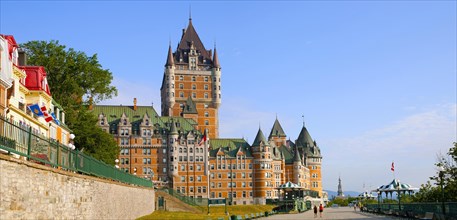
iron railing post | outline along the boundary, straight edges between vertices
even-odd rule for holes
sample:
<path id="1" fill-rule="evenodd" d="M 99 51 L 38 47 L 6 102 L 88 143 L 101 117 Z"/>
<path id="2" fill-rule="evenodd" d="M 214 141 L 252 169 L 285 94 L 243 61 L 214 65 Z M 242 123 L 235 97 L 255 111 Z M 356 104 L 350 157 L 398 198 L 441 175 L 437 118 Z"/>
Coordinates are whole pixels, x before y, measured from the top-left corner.
<path id="1" fill-rule="evenodd" d="M 27 154 L 27 155 L 28 160 L 30 160 L 31 154 L 31 149 L 32 145 L 31 147 L 32 137 L 32 127 L 29 127 L 28 132 L 29 137 L 28 138 Z"/>

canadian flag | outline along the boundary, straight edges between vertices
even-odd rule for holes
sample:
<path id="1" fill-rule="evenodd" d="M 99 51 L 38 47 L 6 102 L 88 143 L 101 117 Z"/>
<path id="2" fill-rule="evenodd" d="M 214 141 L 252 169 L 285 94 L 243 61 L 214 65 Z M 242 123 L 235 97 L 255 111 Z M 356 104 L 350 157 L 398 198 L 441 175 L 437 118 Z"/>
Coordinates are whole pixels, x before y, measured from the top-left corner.
<path id="1" fill-rule="evenodd" d="M 391 167 L 391 171 L 394 171 L 395 170 L 394 166 L 394 162 L 392 162 Z"/>
<path id="2" fill-rule="evenodd" d="M 48 114 L 46 106 L 43 106 L 40 108 L 43 114 L 43 116 L 46 122 L 49 122 L 53 120 L 53 119 L 52 115 Z"/>

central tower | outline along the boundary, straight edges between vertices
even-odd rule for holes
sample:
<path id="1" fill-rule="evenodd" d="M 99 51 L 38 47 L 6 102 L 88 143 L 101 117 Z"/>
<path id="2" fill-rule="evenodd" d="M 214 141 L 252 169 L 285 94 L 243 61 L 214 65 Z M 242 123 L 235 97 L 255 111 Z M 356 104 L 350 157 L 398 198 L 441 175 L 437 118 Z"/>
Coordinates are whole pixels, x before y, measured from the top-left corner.
<path id="1" fill-rule="evenodd" d="M 219 134 L 219 127 L 218 112 L 221 102 L 221 70 L 216 49 L 214 47 L 214 54 L 211 50 L 206 50 L 195 29 L 190 18 L 187 28 L 183 30 L 182 36 L 175 52 L 172 51 L 171 44 L 169 47 L 161 89 L 161 108 L 162 116 L 180 116 L 193 119 L 198 123 L 198 130 L 203 131 L 208 128 L 209 138 L 218 138 Z"/>

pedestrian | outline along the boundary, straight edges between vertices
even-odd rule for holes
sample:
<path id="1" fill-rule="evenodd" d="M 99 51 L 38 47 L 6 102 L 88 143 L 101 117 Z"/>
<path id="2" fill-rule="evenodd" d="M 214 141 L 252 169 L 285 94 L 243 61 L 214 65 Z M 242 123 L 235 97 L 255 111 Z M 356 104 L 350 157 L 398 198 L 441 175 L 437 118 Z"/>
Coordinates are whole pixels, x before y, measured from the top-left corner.
<path id="1" fill-rule="evenodd" d="M 324 210 L 324 208 L 322 204 L 320 204 L 319 208 L 320 218 L 322 218 L 323 208 Z"/>
<path id="2" fill-rule="evenodd" d="M 314 207 L 314 218 L 317 218 L 317 213 L 318 209 L 316 205 Z"/>
<path id="3" fill-rule="evenodd" d="M 356 206 L 355 202 L 353 206 L 354 210 L 355 212 L 356 210 L 357 204 Z"/>

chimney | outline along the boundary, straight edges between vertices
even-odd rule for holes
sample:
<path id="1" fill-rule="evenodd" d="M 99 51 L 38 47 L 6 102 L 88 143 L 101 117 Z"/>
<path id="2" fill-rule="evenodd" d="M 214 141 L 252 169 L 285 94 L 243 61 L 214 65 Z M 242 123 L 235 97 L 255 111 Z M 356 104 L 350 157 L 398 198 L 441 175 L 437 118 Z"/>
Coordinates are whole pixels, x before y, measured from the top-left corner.
<path id="1" fill-rule="evenodd" d="M 20 48 L 18 50 L 18 62 L 19 66 L 27 66 L 27 56 L 24 49 Z"/>
<path id="2" fill-rule="evenodd" d="M 134 103 L 133 110 L 136 111 L 137 109 L 137 98 L 134 98 L 133 103 Z"/>

